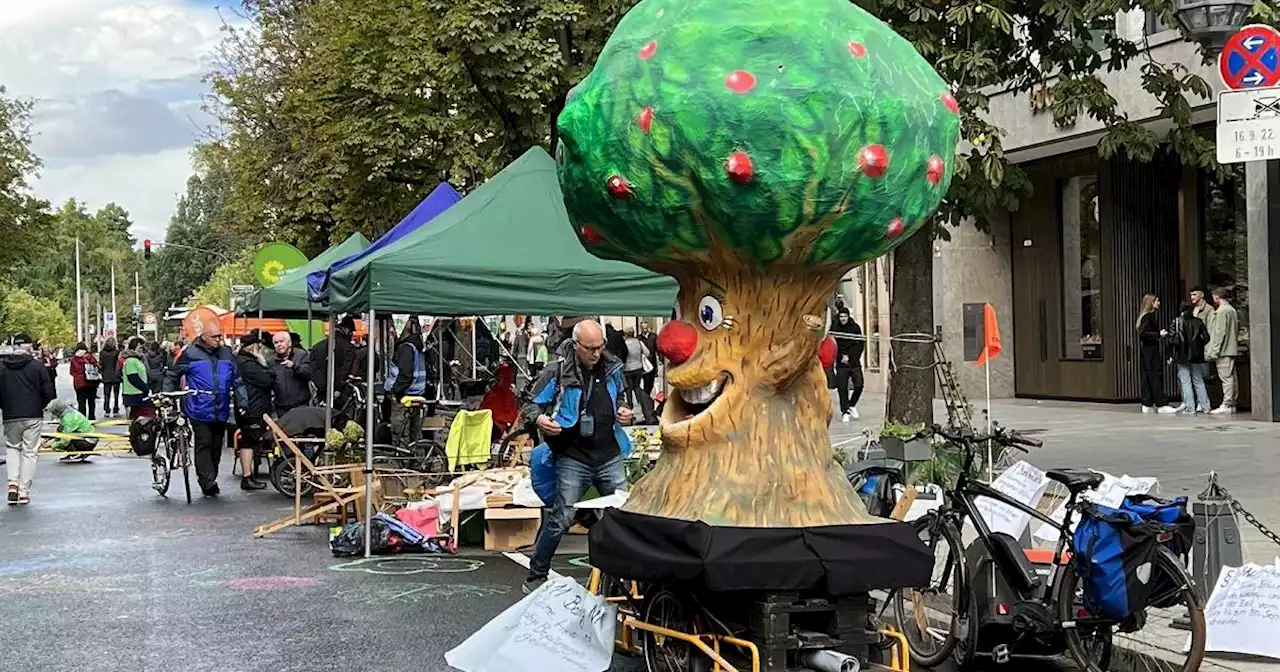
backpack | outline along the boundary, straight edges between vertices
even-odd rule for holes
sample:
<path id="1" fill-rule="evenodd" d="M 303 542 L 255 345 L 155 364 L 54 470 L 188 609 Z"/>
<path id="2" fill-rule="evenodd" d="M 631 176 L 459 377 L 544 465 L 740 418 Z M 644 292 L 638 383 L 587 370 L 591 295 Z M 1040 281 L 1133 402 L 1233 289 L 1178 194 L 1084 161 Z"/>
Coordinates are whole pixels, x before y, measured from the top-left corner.
<path id="1" fill-rule="evenodd" d="M 102 380 L 101 370 L 98 365 L 86 361 L 84 364 L 84 377 L 86 381 L 93 382 L 98 382 Z"/>
<path id="2" fill-rule="evenodd" d="M 1082 581 L 1085 607 L 1092 614 L 1126 622 L 1124 630 L 1142 627 L 1142 614 L 1149 605 L 1148 599 L 1163 582 L 1171 581 L 1173 577 L 1155 576 L 1155 558 L 1163 545 L 1178 555 L 1190 549 L 1194 525 L 1186 511 L 1186 499 L 1182 498 L 1169 502 L 1143 496 L 1126 498 L 1118 510 L 1093 503 L 1083 504 L 1082 516 L 1073 538 L 1076 553 L 1072 560 Z"/>
<path id="3" fill-rule="evenodd" d="M 848 480 L 860 497 L 870 515 L 887 518 L 891 515 L 897 503 L 894 486 L 903 484 L 902 476 L 898 470 L 873 464 L 861 463 L 854 466 L 848 473 Z"/>
<path id="4" fill-rule="evenodd" d="M 129 441 L 131 449 L 137 456 L 151 456 L 155 451 L 157 440 L 157 420 L 152 417 L 139 417 L 130 423 L 129 432 Z"/>

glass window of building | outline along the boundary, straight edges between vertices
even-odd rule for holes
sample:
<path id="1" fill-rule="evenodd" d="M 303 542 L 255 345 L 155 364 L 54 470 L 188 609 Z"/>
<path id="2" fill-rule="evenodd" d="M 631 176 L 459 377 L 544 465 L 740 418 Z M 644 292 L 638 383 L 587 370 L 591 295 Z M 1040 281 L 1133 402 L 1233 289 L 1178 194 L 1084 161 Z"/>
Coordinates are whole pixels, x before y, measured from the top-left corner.
<path id="1" fill-rule="evenodd" d="M 1173 26 L 1166 24 L 1160 12 L 1158 12 L 1145 11 L 1145 35 L 1150 36 L 1173 29 Z"/>
<path id="2" fill-rule="evenodd" d="M 1237 312 L 1240 330 L 1239 338 L 1241 346 L 1247 346 L 1249 339 L 1249 311 L 1247 236 L 1243 169 L 1238 165 L 1228 178 L 1220 181 L 1208 173 L 1202 176 L 1201 200 L 1204 241 L 1204 274 L 1206 289 L 1224 287 L 1230 291 L 1232 304 Z"/>
<path id="3" fill-rule="evenodd" d="M 1060 202 L 1062 261 L 1062 294 L 1063 358 L 1071 360 L 1101 360 L 1103 335 L 1103 296 L 1101 282 L 1101 228 L 1099 214 L 1098 180 L 1096 174 L 1069 178 L 1060 182 Z"/>

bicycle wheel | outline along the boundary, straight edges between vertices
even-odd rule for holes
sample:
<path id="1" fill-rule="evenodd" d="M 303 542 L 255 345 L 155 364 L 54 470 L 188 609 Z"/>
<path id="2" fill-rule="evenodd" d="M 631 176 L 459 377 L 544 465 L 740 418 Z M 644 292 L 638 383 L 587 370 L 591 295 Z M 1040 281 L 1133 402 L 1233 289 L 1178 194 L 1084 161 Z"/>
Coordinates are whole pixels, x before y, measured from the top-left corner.
<path id="1" fill-rule="evenodd" d="M 913 524 L 918 536 L 933 553 L 935 561 L 931 585 L 924 589 L 899 589 L 894 592 L 893 599 L 896 619 L 908 643 L 912 658 L 917 664 L 928 667 L 939 665 L 953 653 L 959 642 L 958 633 L 971 631 L 974 625 L 966 608 L 968 599 L 963 550 L 959 534 L 951 523 L 931 513 L 917 520 Z"/>
<path id="2" fill-rule="evenodd" d="M 185 431 L 177 440 L 177 444 L 179 452 L 179 460 L 182 470 L 187 504 L 192 503 L 192 497 L 190 479 L 190 470 L 192 458 L 191 453 L 191 443 L 189 435 Z"/>
<path id="3" fill-rule="evenodd" d="M 1121 632 L 1114 621 L 1101 621 L 1095 624 L 1079 622 L 1085 615 L 1081 582 L 1073 566 L 1067 565 L 1061 575 L 1057 593 L 1058 615 L 1063 622 L 1076 623 L 1075 627 L 1067 628 L 1064 634 L 1069 653 L 1085 672 L 1106 672 L 1110 666 L 1113 642 L 1119 640 L 1132 658 L 1143 669 L 1155 672 L 1196 672 L 1203 661 L 1206 643 L 1206 626 L 1202 600 L 1181 560 L 1163 546 L 1158 551 L 1152 566 L 1151 581 L 1155 587 L 1147 608 L 1137 620 L 1142 625 L 1134 632 Z M 1185 618 L 1189 621 L 1189 627 L 1175 628 L 1173 623 Z"/>
<path id="4" fill-rule="evenodd" d="M 153 482 L 152 486 L 160 496 L 166 496 L 171 480 L 171 467 L 166 454 L 168 449 L 163 446 L 157 446 L 157 449 L 151 457 L 151 467 L 153 478 Z"/>
<path id="5" fill-rule="evenodd" d="M 694 646 L 682 640 L 646 631 L 642 634 L 641 649 L 647 672 L 702 672 L 710 669 L 710 660 Z M 646 596 L 644 603 L 644 621 L 648 624 L 687 634 L 694 634 L 696 627 L 692 609 L 671 590 L 661 589 L 651 596 Z"/>
<path id="6" fill-rule="evenodd" d="M 446 449 L 437 443 L 428 440 L 424 440 L 416 443 L 412 448 L 414 455 L 420 455 L 420 470 L 424 473 L 431 474 L 424 479 L 424 487 L 436 487 L 450 481 L 453 475 L 449 471 L 449 462 Z"/>

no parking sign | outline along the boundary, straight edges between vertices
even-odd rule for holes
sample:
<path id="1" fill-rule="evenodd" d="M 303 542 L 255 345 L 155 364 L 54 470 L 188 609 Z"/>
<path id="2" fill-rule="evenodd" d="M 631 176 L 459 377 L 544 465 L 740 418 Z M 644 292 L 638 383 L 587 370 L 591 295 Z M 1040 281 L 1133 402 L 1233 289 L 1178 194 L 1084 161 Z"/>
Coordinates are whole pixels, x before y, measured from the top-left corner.
<path id="1" fill-rule="evenodd" d="M 1225 85 L 1234 90 L 1276 86 L 1280 83 L 1280 31 L 1266 25 L 1251 25 L 1243 28 L 1228 39 L 1219 57 L 1219 73 Z"/>

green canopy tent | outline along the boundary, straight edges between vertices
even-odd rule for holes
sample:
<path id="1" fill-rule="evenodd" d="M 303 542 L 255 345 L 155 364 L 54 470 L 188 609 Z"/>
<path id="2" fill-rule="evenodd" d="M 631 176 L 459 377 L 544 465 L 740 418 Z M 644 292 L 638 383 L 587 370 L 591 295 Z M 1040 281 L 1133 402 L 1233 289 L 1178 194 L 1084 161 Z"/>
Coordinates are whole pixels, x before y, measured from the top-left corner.
<path id="1" fill-rule="evenodd" d="M 328 249 L 304 265 L 291 271 L 277 284 L 257 290 L 237 308 L 237 312 L 242 315 L 260 315 L 267 317 L 289 319 L 301 319 L 309 317 L 312 307 L 323 310 L 323 306 L 309 302 L 306 277 L 310 272 L 327 269 L 334 262 L 357 253 L 371 244 L 361 233 L 355 233 L 344 241 Z"/>
<path id="2" fill-rule="evenodd" d="M 333 275 L 329 308 L 335 312 L 417 313 L 440 316 L 513 314 L 554 315 L 668 315 L 673 308 L 677 287 L 674 280 L 623 262 L 602 260 L 584 250 L 567 218 L 553 158 L 536 146 L 438 217 L 429 226 Z"/>

